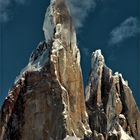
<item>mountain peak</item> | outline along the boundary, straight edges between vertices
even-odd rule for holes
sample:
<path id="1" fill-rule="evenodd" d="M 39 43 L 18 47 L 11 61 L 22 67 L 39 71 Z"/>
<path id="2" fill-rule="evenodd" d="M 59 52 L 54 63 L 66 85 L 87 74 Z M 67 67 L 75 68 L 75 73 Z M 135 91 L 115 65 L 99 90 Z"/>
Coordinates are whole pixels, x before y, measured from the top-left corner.
<path id="1" fill-rule="evenodd" d="M 100 65 L 100 66 L 104 64 L 104 56 L 102 54 L 100 49 L 98 50 L 96 50 L 96 51 L 92 53 L 92 59 L 91 57 L 92 61 L 91 60 L 92 64 L 91 62 L 91 68 L 94 69 L 98 66 Z"/>
<path id="2" fill-rule="evenodd" d="M 121 74 L 117 72 L 113 74 L 111 69 L 108 68 L 105 63 L 103 55 L 101 54 L 101 50 L 98 50 L 93 53 L 92 58 L 91 72 L 86 89 L 86 103 L 88 115 L 89 115 L 90 125 L 92 131 L 95 139 L 100 140 L 99 136 L 100 138 L 101 136 L 103 140 L 121 140 L 121 139 L 125 140 L 129 139 L 130 140 L 138 140 L 140 136 L 140 129 L 136 126 L 140 126 L 140 113 L 135 101 L 131 90 L 129 87 L 127 82 L 123 79 L 122 74 Z"/>
<path id="3" fill-rule="evenodd" d="M 94 140 L 139 140 L 140 134 L 140 113 L 138 109 L 131 90 L 128 86 L 127 82 L 123 79 L 121 74 L 117 73 L 113 74 L 111 69 L 106 66 L 104 57 L 100 50 L 93 52 L 91 60 L 91 71 L 86 89 L 86 99 L 85 99 L 82 73 L 80 63 L 80 52 L 77 46 L 76 35 L 75 31 L 66 1 L 64 0 L 51 0 L 50 6 L 47 10 L 45 17 L 43 28 L 46 40 L 40 43 L 30 56 L 28 65 L 22 70 L 20 75 L 15 82 L 13 87 L 9 91 L 7 96 L 3 104 L 0 114 L 0 140 Z"/>
<path id="4" fill-rule="evenodd" d="M 54 38 L 57 38 L 61 31 L 61 39 L 62 39 L 69 44 L 72 42 L 76 42 L 76 38 L 75 31 L 72 21 L 72 17 L 71 17 L 67 4 L 68 3 L 64 0 L 55 0 L 51 1 L 50 5 L 47 10 L 45 16 L 45 18 L 43 28 L 45 36 L 46 41 L 50 40 Z"/>
<path id="5" fill-rule="evenodd" d="M 20 75 L 17 79 L 14 86 L 11 89 L 3 105 L 1 113 L 0 132 L 0 140 L 4 140 L 7 139 L 12 140 L 16 139 L 29 140 L 46 140 L 44 139 L 53 140 L 71 139 L 72 138 L 77 139 L 86 138 L 90 136 L 91 132 L 88 122 L 88 117 L 85 104 L 84 97 L 83 80 L 81 71 L 80 60 L 80 52 L 77 46 L 76 35 L 68 9 L 64 0 L 58 0 L 56 1 L 51 1 L 50 5 L 47 11 L 45 16 L 44 25 L 45 41 L 41 42 L 35 50 L 31 55 L 28 65 L 24 68 Z"/>

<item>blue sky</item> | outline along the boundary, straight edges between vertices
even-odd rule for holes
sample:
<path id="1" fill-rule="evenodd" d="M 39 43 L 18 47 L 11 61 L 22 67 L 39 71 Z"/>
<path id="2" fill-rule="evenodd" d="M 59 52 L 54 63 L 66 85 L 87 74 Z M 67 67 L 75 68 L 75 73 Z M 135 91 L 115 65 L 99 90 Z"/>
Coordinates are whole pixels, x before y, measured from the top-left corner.
<path id="1" fill-rule="evenodd" d="M 128 80 L 130 86 L 132 90 L 137 102 L 140 107 L 140 91 L 139 87 L 140 81 L 140 56 L 139 58 L 140 50 L 139 38 L 140 32 L 139 4 L 139 0 L 88 0 L 81 2 L 77 1 L 77 3 L 72 0 L 70 0 L 70 3 L 77 30 L 78 45 L 80 49 L 81 53 L 81 64 L 83 72 L 84 81 L 85 85 L 90 71 L 90 57 L 91 53 L 97 49 L 101 49 L 106 61 L 106 63 L 114 72 L 118 71 L 122 73 L 124 79 Z M 7 94 L 8 90 L 13 84 L 16 77 L 22 69 L 27 65 L 29 57 L 31 53 L 36 47 L 40 41 L 44 40 L 44 35 L 42 29 L 43 22 L 45 13 L 47 8 L 49 4 L 49 0 L 42 0 L 38 1 L 30 0 L 0 0 L 0 65 L 0 105 Z"/>

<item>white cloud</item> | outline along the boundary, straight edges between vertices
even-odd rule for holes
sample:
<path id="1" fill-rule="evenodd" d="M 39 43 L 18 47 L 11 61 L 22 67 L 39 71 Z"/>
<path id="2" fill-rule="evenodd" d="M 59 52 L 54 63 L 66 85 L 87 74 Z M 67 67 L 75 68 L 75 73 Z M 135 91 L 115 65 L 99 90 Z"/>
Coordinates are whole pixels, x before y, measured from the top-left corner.
<path id="1" fill-rule="evenodd" d="M 120 24 L 121 25 L 112 30 L 111 35 L 110 33 L 111 37 L 109 43 L 109 45 L 115 45 L 120 43 L 126 39 L 128 39 L 128 38 L 136 36 L 139 32 L 140 34 L 140 23 L 136 17 L 130 17 L 128 18 L 123 22 Z"/>
<path id="2" fill-rule="evenodd" d="M 9 21 L 11 12 L 10 6 L 12 6 L 14 4 L 18 4 L 22 5 L 27 1 L 25 0 L 0 0 L 0 22 L 5 22 Z"/>
<path id="3" fill-rule="evenodd" d="M 99 0 L 67 0 L 71 13 L 72 16 L 75 24 L 76 28 L 79 28 L 83 26 L 83 23 L 85 19 L 91 10 L 95 10 L 94 9 L 96 6 L 96 2 L 94 2 Z M 11 5 L 16 4 L 14 5 L 18 4 L 22 5 L 28 0 L 0 0 L 0 22 L 7 22 L 10 18 L 10 17 L 12 10 L 10 9 Z"/>
<path id="4" fill-rule="evenodd" d="M 83 26 L 83 23 L 85 19 L 88 15 L 91 10 L 94 10 L 95 6 L 96 8 L 96 4 L 95 0 L 68 0 L 68 4 L 70 9 L 71 14 L 73 18 L 76 28 L 79 28 Z"/>

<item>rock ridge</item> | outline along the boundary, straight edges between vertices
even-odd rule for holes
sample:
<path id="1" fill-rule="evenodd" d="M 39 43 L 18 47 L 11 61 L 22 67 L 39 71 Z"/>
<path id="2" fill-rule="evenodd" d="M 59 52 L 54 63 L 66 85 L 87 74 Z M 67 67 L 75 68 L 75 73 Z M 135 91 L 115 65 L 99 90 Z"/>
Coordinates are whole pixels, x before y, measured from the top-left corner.
<path id="1" fill-rule="evenodd" d="M 83 78 L 80 63 L 80 52 L 77 46 L 76 32 L 75 31 L 67 4 L 65 0 L 51 0 L 50 5 L 46 12 L 43 28 L 45 37 L 45 40 L 40 43 L 30 56 L 28 65 L 24 68 L 16 79 L 14 86 L 10 89 L 1 109 L 0 116 L 0 140 L 135 140 L 139 140 L 140 136 L 140 113 L 127 82 L 123 79 L 121 74 L 117 73 L 113 74 L 111 69 L 108 68 L 105 64 L 105 60 L 100 49 L 93 52 L 91 60 L 91 71 L 86 89 L 86 97 L 84 97 Z"/>
<path id="2" fill-rule="evenodd" d="M 139 130 L 140 122 L 140 113 L 135 101 L 131 90 L 128 85 L 128 82 L 123 80 L 122 75 L 117 72 L 114 74 L 112 74 L 112 70 L 108 68 L 105 64 L 105 61 L 103 55 L 101 54 L 101 50 L 96 50 L 92 55 L 92 60 L 91 69 L 92 69 L 88 82 L 86 90 L 86 102 L 87 110 L 89 117 L 89 121 L 91 129 L 94 135 L 95 139 L 99 139 L 100 136 L 104 140 L 112 140 L 117 139 L 115 140 L 125 139 L 123 140 L 130 139 L 134 139 L 138 140 L 140 137 L 140 128 Z"/>

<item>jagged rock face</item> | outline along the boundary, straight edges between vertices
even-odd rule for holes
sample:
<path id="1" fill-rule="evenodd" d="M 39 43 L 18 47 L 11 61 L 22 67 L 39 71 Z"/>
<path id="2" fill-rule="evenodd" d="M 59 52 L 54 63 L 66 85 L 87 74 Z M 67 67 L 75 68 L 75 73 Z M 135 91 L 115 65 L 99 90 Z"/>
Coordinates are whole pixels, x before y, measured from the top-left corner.
<path id="1" fill-rule="evenodd" d="M 9 92 L 8 96 L 5 100 L 0 113 L 0 140 L 76 140 L 125 140 L 134 139 L 139 140 L 140 134 L 140 115 L 131 91 L 126 82 L 125 82 L 120 74 L 112 75 L 112 71 L 104 64 L 104 58 L 99 50 L 92 54 L 92 70 L 86 90 L 86 105 L 83 91 L 83 82 L 80 65 L 80 53 L 76 43 L 76 34 L 72 22 L 71 16 L 65 0 L 52 0 L 46 13 L 43 28 L 45 36 L 45 41 L 40 43 L 35 51 L 31 55 L 28 65 L 24 68 L 19 76 L 16 80 L 14 85 Z"/>
<path id="2" fill-rule="evenodd" d="M 123 80 L 122 75 L 118 73 L 116 73 L 113 75 L 111 70 L 105 65 L 104 58 L 102 55 L 100 50 L 97 50 L 97 51 L 93 53 L 92 57 L 91 72 L 86 90 L 86 104 L 89 117 L 89 123 L 95 139 L 108 140 L 131 140 L 136 139 L 134 140 L 139 140 L 140 136 L 140 114 L 137 106 L 133 97 L 132 92 L 128 86 L 127 82 Z"/>
<path id="3" fill-rule="evenodd" d="M 87 136 L 91 133 L 88 123 L 88 118 L 85 105 L 83 89 L 83 83 L 80 65 L 80 54 L 76 44 L 76 36 L 66 4 L 64 0 L 60 0 L 56 1 L 52 1 L 45 17 L 44 27 L 43 28 L 45 33 L 46 41 L 39 44 L 36 50 L 31 55 L 29 63 L 21 73 L 19 77 L 16 81 L 15 86 L 9 91 L 9 95 L 5 101 L 1 111 L 1 117 L 0 140 L 51 140 L 74 139 L 79 139 L 83 138 Z M 61 9 L 63 6 L 63 10 Z"/>

